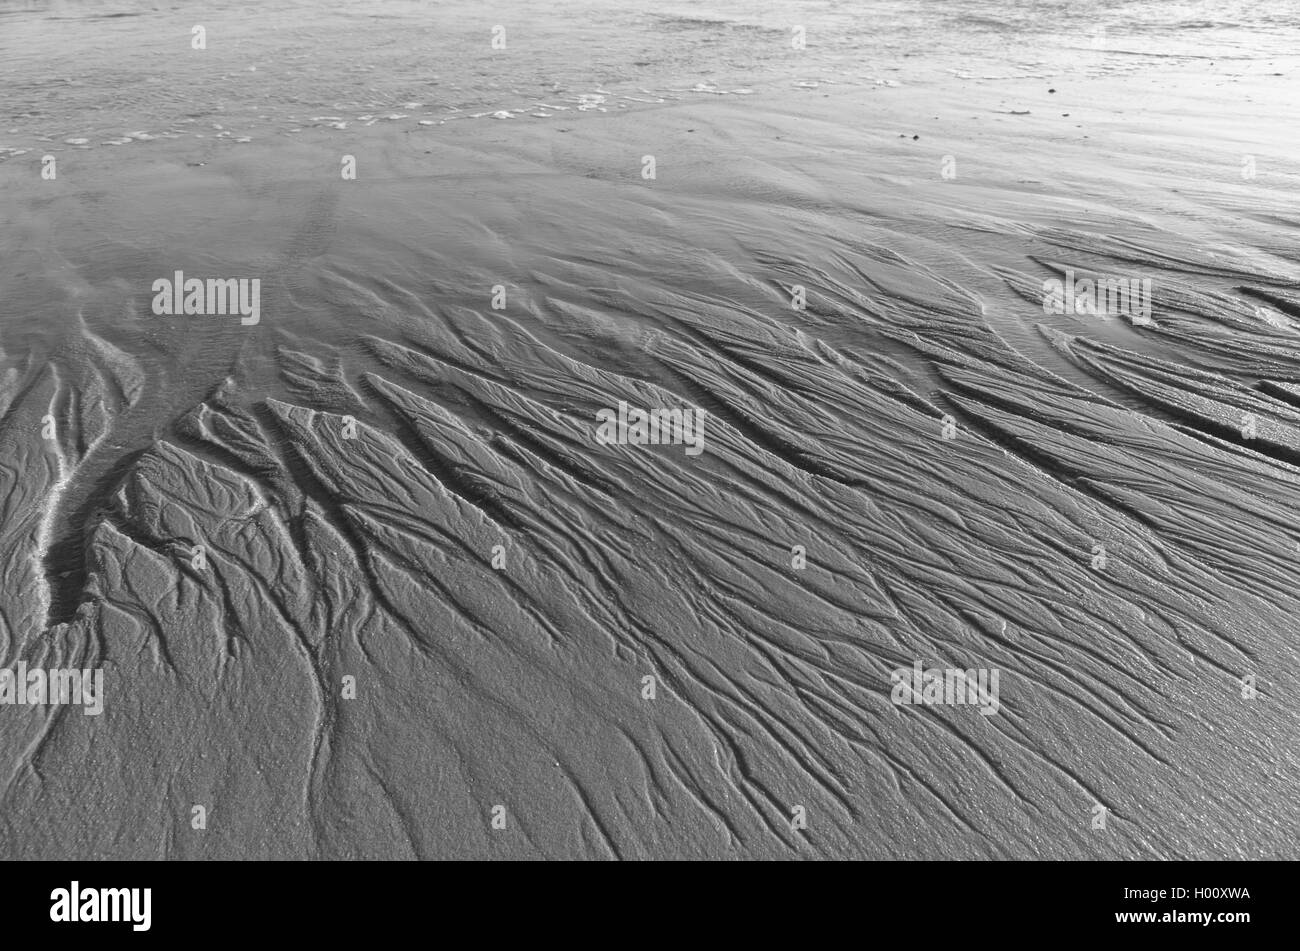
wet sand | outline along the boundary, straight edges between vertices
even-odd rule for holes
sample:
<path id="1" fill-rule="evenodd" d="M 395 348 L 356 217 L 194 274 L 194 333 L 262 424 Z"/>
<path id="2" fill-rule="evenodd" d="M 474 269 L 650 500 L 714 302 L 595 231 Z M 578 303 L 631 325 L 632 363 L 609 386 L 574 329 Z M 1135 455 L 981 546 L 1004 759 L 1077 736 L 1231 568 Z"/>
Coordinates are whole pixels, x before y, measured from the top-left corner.
<path id="1" fill-rule="evenodd" d="M 582 857 L 1147 858 L 1294 857 L 1297 813 L 1295 590 L 1300 441 L 1298 172 L 1289 143 L 1293 64 L 1277 59 L 1156 61 L 1149 41 L 1140 68 L 1126 69 L 1120 30 L 1098 69 L 959 55 L 984 34 L 948 31 L 923 62 L 909 62 L 907 34 L 852 75 L 831 43 L 806 75 L 790 64 L 681 76 L 666 65 L 640 101 L 569 87 L 564 111 L 489 100 L 401 111 L 400 69 L 377 69 L 394 109 L 311 101 L 306 123 L 270 118 L 260 132 L 208 114 L 181 133 L 104 147 L 98 137 L 25 119 L 0 165 L 3 386 L 0 641 L 5 661 L 106 670 L 105 712 L 0 707 L 0 854 L 13 858 Z M 713 64 L 785 43 L 781 9 L 750 22 L 693 20 L 649 34 L 629 12 L 602 55 Z M 152 282 L 174 274 L 261 279 L 261 319 L 152 314 Z M 597 413 L 620 404 L 705 411 L 705 450 L 597 442 Z M 1000 670 L 1000 709 L 894 703 L 890 672 L 922 666 Z M 1043 283 L 1067 273 L 1150 280 L 1150 316 L 1045 313 Z M 238 84 L 229 111 L 271 108 Z M 148 96 L 131 92 L 120 125 L 137 125 Z M 42 154 L 57 157 L 57 179 L 40 179 Z M 208 809 L 207 830 L 190 828 L 192 805 Z"/>

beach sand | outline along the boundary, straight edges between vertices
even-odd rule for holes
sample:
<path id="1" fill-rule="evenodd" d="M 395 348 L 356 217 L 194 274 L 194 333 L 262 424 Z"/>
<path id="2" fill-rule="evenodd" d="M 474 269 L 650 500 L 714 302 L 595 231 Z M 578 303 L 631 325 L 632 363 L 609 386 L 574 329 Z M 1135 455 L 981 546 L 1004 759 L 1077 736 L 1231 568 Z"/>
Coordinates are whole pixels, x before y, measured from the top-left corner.
<path id="1" fill-rule="evenodd" d="M 384 2 L 370 18 L 261 3 L 207 24 L 207 51 L 190 48 L 190 13 L 123 6 L 114 19 L 75 4 L 0 6 L 1 82 L 19 91 L 0 124 L 1 479 L 0 650 L 6 663 L 106 670 L 106 709 L 0 707 L 0 855 L 17 858 L 791 858 L 1294 858 L 1297 819 L 1296 500 L 1300 491 L 1300 213 L 1294 144 L 1295 23 L 1208 4 L 1111 4 L 1049 16 L 1019 4 L 789 4 L 477 10 Z M 620 405 L 703 411 L 704 449 L 597 442 L 597 413 Z M 185 276 L 260 280 L 260 317 L 154 314 L 154 281 Z M 896 703 L 890 674 L 914 666 L 1000 671 L 1000 708 Z M 1145 311 L 1048 313 L 1044 283 L 1067 276 L 1148 282 Z"/>

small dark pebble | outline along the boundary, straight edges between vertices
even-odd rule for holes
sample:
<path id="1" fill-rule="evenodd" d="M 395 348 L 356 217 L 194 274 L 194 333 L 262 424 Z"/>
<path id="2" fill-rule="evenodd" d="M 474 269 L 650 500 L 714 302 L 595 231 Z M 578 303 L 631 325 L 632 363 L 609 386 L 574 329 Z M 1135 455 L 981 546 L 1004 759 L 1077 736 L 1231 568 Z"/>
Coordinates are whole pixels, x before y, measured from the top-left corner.
<path id="1" fill-rule="evenodd" d="M 1049 88 L 1049 91 L 1048 89 L 1049 94 L 1053 94 L 1057 91 L 1053 88 Z"/>

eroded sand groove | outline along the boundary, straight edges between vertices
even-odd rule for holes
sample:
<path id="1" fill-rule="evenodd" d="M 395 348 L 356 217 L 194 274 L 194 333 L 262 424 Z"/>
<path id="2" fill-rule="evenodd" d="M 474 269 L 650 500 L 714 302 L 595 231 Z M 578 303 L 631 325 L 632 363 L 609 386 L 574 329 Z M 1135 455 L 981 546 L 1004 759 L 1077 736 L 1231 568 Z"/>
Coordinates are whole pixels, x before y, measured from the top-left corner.
<path id="1" fill-rule="evenodd" d="M 1235 702 L 1241 675 L 1269 670 L 1266 700 L 1294 689 L 1293 643 L 1277 637 L 1294 614 L 1296 349 L 1290 320 L 1262 319 L 1242 297 L 1172 290 L 1165 309 L 1187 314 L 1144 328 L 1181 366 L 1088 337 L 1043 329 L 1045 341 L 1099 386 L 1082 387 L 1010 348 L 978 313 L 977 297 L 935 275 L 932 290 L 893 293 L 893 271 L 933 272 L 897 253 L 854 266 L 822 269 L 809 321 L 623 276 L 625 307 L 659 329 L 635 336 L 621 371 L 563 353 L 513 318 L 450 305 L 398 336 L 358 335 L 371 370 L 345 355 L 280 346 L 276 359 L 288 399 L 261 397 L 228 380 L 144 451 L 102 466 L 113 504 L 85 527 L 84 586 L 58 588 L 47 618 L 4 616 L 9 657 L 59 650 L 92 654 L 110 669 L 120 700 L 96 721 L 35 717 L 7 737 L 5 837 L 16 848 L 38 827 L 45 853 L 184 856 L 197 847 L 163 830 L 177 796 L 241 800 L 241 827 L 266 832 L 208 837 L 202 855 L 546 855 L 1127 855 L 1282 854 L 1290 846 L 1260 831 L 1257 767 L 1295 735 L 1295 705 Z M 102 343 L 77 375 L 32 367 L 11 380 L 3 437 L 19 461 L 6 469 L 6 584 L 39 584 L 64 556 L 55 551 L 67 487 L 141 391 L 138 368 Z M 919 659 L 1003 671 L 1000 715 L 890 703 L 889 672 Z M 706 408 L 708 451 L 693 460 L 678 448 L 596 444 L 595 411 L 619 402 Z M 1222 277 L 1289 315 L 1296 284 L 1225 267 Z M 915 355 L 911 368 L 865 348 L 828 343 L 840 325 L 863 327 Z M 1214 323 L 1233 326 L 1232 350 L 1261 356 L 1264 381 L 1191 368 L 1200 362 L 1232 370 Z M 1153 829 L 1175 786 L 1214 824 Z M 505 803 L 521 832 L 494 838 L 481 819 L 485 800 Z M 571 324 L 605 319 L 559 294 L 541 305 Z M 1103 803 L 1123 836 L 1090 837 L 1084 815 Z M 118 802 L 112 827 L 76 818 L 93 801 Z M 38 410 L 59 422 L 58 451 L 41 446 Z M 805 833 L 789 829 L 792 802 L 820 817 Z M 646 673 L 659 678 L 661 699 L 647 705 L 637 691 Z M 345 674 L 368 686 L 354 703 L 338 699 Z M 791 569 L 793 545 L 806 547 L 808 568 Z M 1115 402 L 1125 391 L 1150 411 Z"/>

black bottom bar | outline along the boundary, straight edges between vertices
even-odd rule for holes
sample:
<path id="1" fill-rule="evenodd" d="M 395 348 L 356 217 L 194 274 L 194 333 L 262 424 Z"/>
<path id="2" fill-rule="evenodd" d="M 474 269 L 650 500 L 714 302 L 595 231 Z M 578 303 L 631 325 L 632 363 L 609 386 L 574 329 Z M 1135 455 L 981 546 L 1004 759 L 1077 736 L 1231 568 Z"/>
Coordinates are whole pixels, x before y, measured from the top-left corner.
<path id="1" fill-rule="evenodd" d="M 942 939 L 942 947 L 958 947 L 979 936 L 1001 940 L 1045 936 L 1242 941 L 1283 925 L 1293 866 L 1288 863 L 917 863 L 832 863 L 766 870 L 743 864 L 602 869 L 597 878 L 589 867 L 544 870 L 532 865 L 416 865 L 409 863 L 6 863 L 6 937 L 10 941 L 27 936 L 77 938 L 274 937 L 291 932 L 296 940 L 366 938 L 458 922 L 480 934 L 521 927 L 549 940 L 580 935 L 649 937 L 662 929 L 681 938 L 686 921 L 699 922 L 697 939 L 720 927 L 730 939 L 749 931 L 768 939 L 773 926 L 798 929 L 804 939 L 840 931 L 906 942 Z"/>

